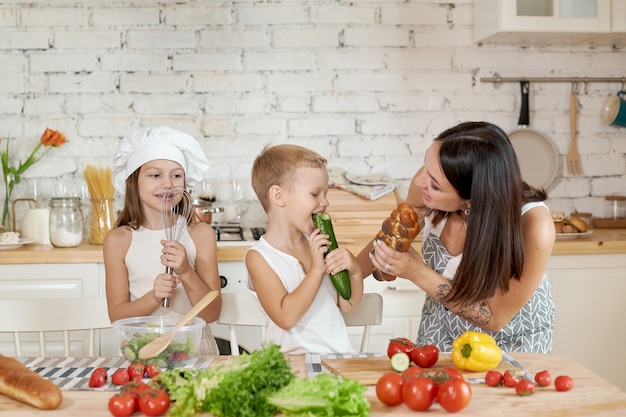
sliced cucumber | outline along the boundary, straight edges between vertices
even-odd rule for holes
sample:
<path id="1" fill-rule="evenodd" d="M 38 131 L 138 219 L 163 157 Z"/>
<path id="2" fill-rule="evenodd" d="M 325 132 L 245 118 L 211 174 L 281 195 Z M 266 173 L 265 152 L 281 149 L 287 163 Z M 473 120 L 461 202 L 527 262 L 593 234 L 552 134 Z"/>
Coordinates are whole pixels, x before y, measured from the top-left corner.
<path id="1" fill-rule="evenodd" d="M 402 372 L 409 368 L 410 364 L 410 359 L 407 353 L 402 352 L 398 352 L 391 356 L 390 360 L 391 364 L 393 370 L 397 372 Z"/>

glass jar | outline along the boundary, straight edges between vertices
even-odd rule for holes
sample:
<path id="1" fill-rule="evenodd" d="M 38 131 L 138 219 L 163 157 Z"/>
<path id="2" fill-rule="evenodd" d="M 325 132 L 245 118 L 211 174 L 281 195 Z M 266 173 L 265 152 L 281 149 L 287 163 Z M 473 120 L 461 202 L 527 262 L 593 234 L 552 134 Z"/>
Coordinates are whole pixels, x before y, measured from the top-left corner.
<path id="1" fill-rule="evenodd" d="M 81 208 L 80 198 L 76 197 L 52 197 L 50 201 L 50 231 L 49 236 L 51 244 L 56 247 L 74 247 L 79 246 L 83 239 L 83 218 Z"/>

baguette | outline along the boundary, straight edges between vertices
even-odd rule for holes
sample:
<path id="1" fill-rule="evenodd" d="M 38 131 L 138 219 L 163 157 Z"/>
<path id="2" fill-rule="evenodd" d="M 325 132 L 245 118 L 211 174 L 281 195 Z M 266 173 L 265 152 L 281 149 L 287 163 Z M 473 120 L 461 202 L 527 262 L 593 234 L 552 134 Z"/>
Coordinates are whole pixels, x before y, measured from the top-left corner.
<path id="1" fill-rule="evenodd" d="M 62 401 L 62 395 L 60 390 L 55 384 L 29 369 L 17 360 L 11 357 L 0 355 L 0 393 L 21 402 L 40 409 L 49 410 L 58 408 Z"/>
<path id="2" fill-rule="evenodd" d="M 398 251 L 403 252 L 407 251 L 420 230 L 418 220 L 418 215 L 410 204 L 405 202 L 401 202 L 382 223 L 381 229 L 374 239 L 380 240 L 390 247 Z M 373 277 L 379 281 L 391 281 L 396 279 L 396 277 L 386 272 L 375 269 L 373 272 Z"/>

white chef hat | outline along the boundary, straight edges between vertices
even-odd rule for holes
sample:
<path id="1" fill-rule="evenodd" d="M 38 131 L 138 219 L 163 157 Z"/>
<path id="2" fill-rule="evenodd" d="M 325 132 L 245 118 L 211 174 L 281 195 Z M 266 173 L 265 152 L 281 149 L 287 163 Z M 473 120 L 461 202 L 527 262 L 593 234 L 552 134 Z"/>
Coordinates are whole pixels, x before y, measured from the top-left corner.
<path id="1" fill-rule="evenodd" d="M 198 142 L 193 136 L 166 126 L 143 128 L 133 132 L 124 139 L 120 148 L 114 157 L 112 172 L 113 185 L 118 192 L 125 193 L 125 181 L 131 174 L 145 163 L 153 160 L 162 159 L 170 160 L 179 163 L 185 171 L 186 186 L 191 190 L 198 181 L 203 179 L 205 173 L 209 167 L 208 161 Z"/>

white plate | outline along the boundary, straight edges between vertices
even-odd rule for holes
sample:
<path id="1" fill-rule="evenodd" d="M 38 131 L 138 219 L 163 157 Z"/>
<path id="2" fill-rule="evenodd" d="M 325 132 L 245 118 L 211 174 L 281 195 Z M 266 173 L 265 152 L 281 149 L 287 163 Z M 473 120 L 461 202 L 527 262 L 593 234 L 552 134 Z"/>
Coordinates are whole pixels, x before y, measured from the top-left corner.
<path id="1" fill-rule="evenodd" d="M 573 233 L 556 233 L 556 238 L 559 239 L 565 239 L 578 238 L 580 237 L 589 235 L 593 233 L 593 230 L 589 230 L 585 232 Z"/>
<path id="2" fill-rule="evenodd" d="M 559 156 L 557 148 L 552 141 L 538 132 L 528 128 L 521 128 L 509 133 L 509 137 L 517 156 L 522 177 L 526 182 L 532 186 L 546 188 L 553 183 L 557 176 L 559 168 Z"/>
<path id="3" fill-rule="evenodd" d="M 25 244 L 29 244 L 34 242 L 36 241 L 32 239 L 20 238 L 18 242 L 19 243 L 0 243 L 0 250 L 11 250 L 19 248 L 23 245 Z"/>

